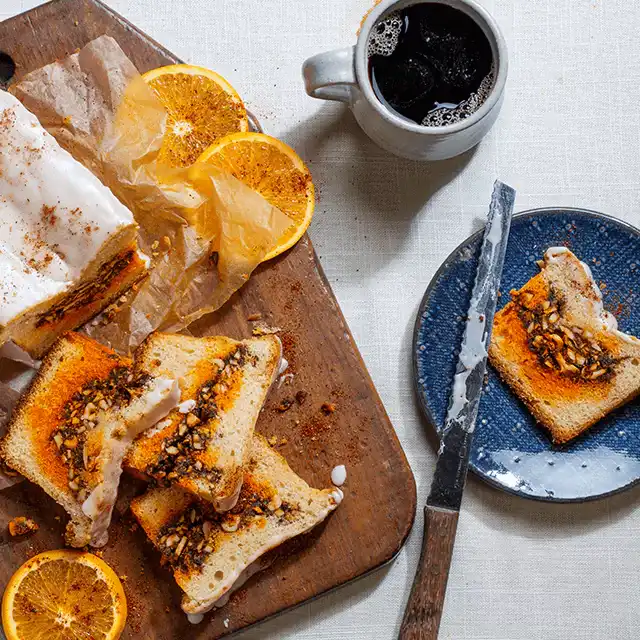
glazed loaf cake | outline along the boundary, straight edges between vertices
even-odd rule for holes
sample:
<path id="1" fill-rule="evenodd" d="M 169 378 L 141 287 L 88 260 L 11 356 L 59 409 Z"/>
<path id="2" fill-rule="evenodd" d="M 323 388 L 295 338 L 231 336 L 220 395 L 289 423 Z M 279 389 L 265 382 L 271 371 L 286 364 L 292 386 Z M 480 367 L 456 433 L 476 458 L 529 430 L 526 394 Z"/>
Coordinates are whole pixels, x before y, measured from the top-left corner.
<path id="1" fill-rule="evenodd" d="M 136 239 L 137 227 L 132 214 L 93 174 L 59 146 L 55 139 L 46 132 L 35 117 L 11 94 L 0 90 L 0 344 L 12 340 L 35 357 L 40 357 L 59 335 L 82 324 L 103 309 L 133 283 L 145 275 L 149 259 L 138 252 Z"/>

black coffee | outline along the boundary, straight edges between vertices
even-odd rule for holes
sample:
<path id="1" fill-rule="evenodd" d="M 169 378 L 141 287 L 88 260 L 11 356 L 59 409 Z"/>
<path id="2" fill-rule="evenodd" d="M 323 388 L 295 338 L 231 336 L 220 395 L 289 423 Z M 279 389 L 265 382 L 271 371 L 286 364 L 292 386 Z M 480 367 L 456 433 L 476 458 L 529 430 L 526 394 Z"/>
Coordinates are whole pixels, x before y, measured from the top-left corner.
<path id="1" fill-rule="evenodd" d="M 374 26 L 368 41 L 369 71 L 372 85 L 379 100 L 406 118 L 425 126 L 441 126 L 462 120 L 478 109 L 486 99 L 493 85 L 493 57 L 490 43 L 481 28 L 467 14 L 443 4 L 427 2 L 413 5 L 391 14 Z"/>

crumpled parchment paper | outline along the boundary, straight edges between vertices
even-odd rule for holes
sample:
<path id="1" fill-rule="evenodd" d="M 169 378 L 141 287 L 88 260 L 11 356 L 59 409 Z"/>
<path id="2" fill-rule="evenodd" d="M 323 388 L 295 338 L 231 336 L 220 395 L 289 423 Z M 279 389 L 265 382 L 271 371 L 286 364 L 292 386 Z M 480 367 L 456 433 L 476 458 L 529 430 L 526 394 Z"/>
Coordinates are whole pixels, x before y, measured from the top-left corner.
<path id="1" fill-rule="evenodd" d="M 72 55 L 28 74 L 10 89 L 69 153 L 95 173 L 132 212 L 139 227 L 138 245 L 151 259 L 150 274 L 104 313 L 83 328 L 88 335 L 124 354 L 130 354 L 152 330 L 180 331 L 199 318 L 223 305 L 245 282 L 291 224 L 287 216 L 233 176 L 209 164 L 178 170 L 160 165 L 156 159 L 165 129 L 166 111 L 114 39 L 103 35 Z M 38 367 L 12 344 L 0 352 L 0 436 L 17 401 Z M 0 489 L 15 480 L 0 476 Z"/>
<path id="2" fill-rule="evenodd" d="M 179 331 L 204 315 L 217 309 L 248 280 L 251 273 L 291 224 L 289 218 L 260 195 L 227 173 L 209 164 L 174 170 L 155 161 L 165 128 L 166 111 L 114 39 L 103 35 L 67 58 L 30 73 L 10 89 L 72 155 L 95 173 L 133 213 L 139 227 L 139 246 L 152 260 L 151 272 L 147 278 L 105 317 L 84 327 L 87 334 L 123 353 L 130 353 L 153 329 Z"/>

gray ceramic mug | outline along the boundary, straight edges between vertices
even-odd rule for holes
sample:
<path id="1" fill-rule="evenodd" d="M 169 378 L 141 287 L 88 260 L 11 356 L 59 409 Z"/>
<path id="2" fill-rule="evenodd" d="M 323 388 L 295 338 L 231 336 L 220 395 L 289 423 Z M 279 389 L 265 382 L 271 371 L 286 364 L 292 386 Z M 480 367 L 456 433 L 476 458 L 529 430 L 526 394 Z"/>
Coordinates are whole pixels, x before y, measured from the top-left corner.
<path id="1" fill-rule="evenodd" d="M 454 157 L 477 145 L 493 126 L 502 105 L 508 67 L 506 42 L 497 24 L 490 14 L 473 0 L 428 0 L 450 6 L 467 14 L 481 27 L 491 45 L 495 68 L 495 78 L 492 90 L 480 108 L 463 120 L 450 125 L 429 127 L 420 125 L 401 116 L 384 105 L 376 96 L 370 82 L 368 68 L 367 45 L 371 28 L 391 12 L 419 3 L 415 0 L 384 0 L 367 15 L 355 46 L 319 54 L 307 60 L 302 67 L 307 94 L 315 98 L 344 102 L 350 106 L 358 123 L 368 136 L 381 147 L 396 155 L 410 159 L 433 161 Z"/>

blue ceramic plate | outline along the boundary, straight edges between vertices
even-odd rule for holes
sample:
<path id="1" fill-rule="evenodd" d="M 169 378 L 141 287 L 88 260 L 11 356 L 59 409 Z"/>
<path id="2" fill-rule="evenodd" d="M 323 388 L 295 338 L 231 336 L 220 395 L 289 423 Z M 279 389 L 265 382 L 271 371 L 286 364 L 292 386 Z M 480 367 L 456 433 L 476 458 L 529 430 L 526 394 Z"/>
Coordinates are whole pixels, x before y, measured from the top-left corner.
<path id="1" fill-rule="evenodd" d="M 607 417 L 575 441 L 561 447 L 553 445 L 545 430 L 537 426 L 531 414 L 489 365 L 488 380 L 481 402 L 470 462 L 471 470 L 493 485 L 525 497 L 558 502 L 581 501 L 603 497 L 630 487 L 640 480 L 640 401 L 633 402 Z M 640 231 L 622 222 L 595 212 L 575 209 L 541 209 L 518 214 L 513 220 L 502 280 L 501 292 L 518 289 L 539 271 L 536 263 L 550 246 L 565 245 L 591 267 L 596 281 L 608 284 L 603 292 L 605 307 L 617 316 L 621 330 L 640 336 Z M 453 252 L 432 280 L 420 307 L 414 337 L 414 373 L 418 396 L 426 417 L 438 431 L 442 428 L 448 405 L 449 394 L 475 274 L 482 236 L 480 231 Z M 505 293 L 499 302 L 499 308 L 508 303 L 509 295 Z"/>

